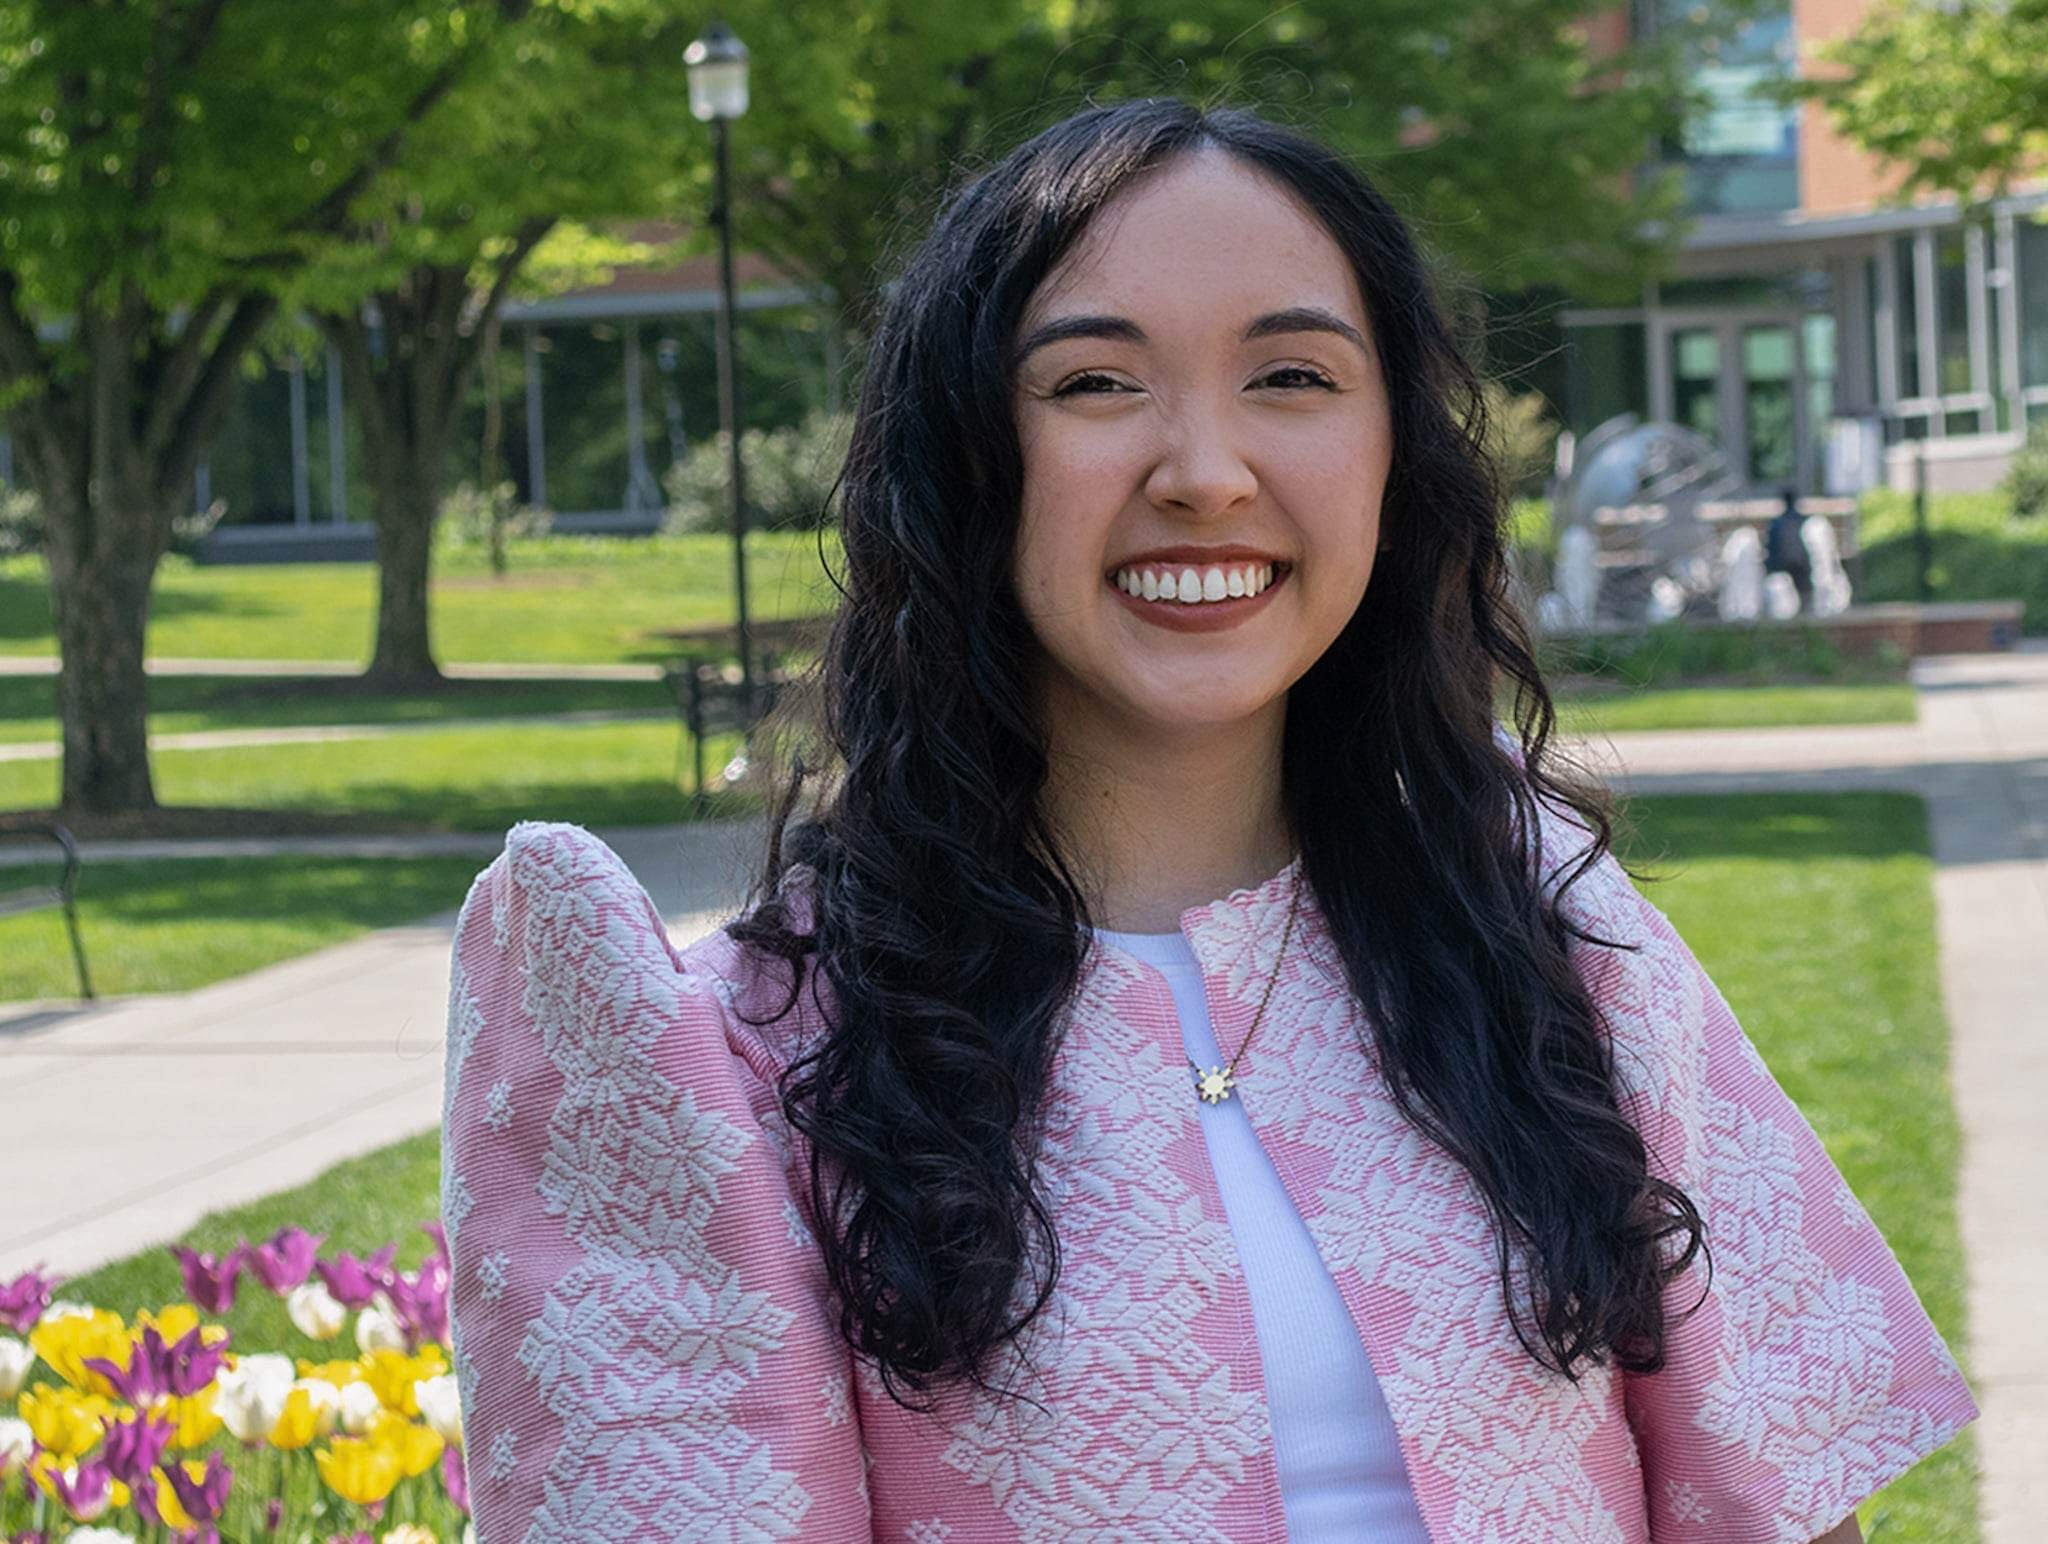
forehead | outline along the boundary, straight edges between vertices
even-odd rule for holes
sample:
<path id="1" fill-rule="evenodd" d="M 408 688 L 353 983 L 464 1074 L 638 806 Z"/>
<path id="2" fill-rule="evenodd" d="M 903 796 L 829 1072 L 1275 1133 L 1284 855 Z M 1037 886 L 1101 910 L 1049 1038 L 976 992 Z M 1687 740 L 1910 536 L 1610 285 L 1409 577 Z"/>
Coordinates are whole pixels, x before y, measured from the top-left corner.
<path id="1" fill-rule="evenodd" d="M 1026 326 L 1070 312 L 1105 311 L 1137 318 L 1179 316 L 1225 323 L 1289 306 L 1320 305 L 1366 329 L 1368 319 L 1353 268 L 1326 228 L 1289 189 L 1265 172 L 1220 149 L 1206 146 L 1140 178 L 1108 202 L 1036 289 L 1021 321 Z"/>

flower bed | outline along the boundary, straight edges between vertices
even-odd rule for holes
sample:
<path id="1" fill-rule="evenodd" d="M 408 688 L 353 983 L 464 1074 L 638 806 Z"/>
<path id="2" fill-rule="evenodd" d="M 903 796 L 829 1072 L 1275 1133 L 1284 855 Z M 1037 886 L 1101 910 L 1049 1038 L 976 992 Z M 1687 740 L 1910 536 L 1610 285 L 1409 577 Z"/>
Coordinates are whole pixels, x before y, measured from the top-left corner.
<path id="1" fill-rule="evenodd" d="M 436 1249 L 413 1273 L 394 1269 L 395 1244 L 362 1259 L 346 1251 L 320 1257 L 322 1238 L 288 1226 L 264 1243 L 241 1242 L 222 1259 L 173 1245 L 188 1300 L 133 1317 L 52 1297 L 59 1281 L 34 1270 L 0 1287 L 0 1412 L 0 1480 L 0 1539 L 29 1544 L 112 1544 L 119 1539 L 221 1544 L 439 1544 L 469 1538 L 459 1392 L 449 1364 L 448 1254 L 439 1224 L 426 1223 Z M 208 1319 L 230 1312 L 246 1277 L 282 1299 L 294 1326 L 315 1341 L 333 1341 L 352 1328 L 357 1355 L 322 1362 L 233 1347 L 229 1330 Z"/>

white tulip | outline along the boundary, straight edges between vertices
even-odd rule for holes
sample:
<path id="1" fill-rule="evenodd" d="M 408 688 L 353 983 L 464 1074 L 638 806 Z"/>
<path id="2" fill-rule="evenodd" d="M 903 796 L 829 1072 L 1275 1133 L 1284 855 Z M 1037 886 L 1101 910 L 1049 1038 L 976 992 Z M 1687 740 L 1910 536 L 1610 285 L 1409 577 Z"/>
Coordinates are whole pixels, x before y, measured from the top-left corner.
<path id="1" fill-rule="evenodd" d="M 246 1444 L 262 1443 L 270 1436 L 282 1413 L 296 1371 L 291 1360 L 274 1353 L 239 1357 L 234 1366 L 221 1373 L 217 1381 L 217 1410 L 232 1435 Z"/>
<path id="2" fill-rule="evenodd" d="M 406 1337 L 394 1314 L 374 1303 L 359 1312 L 355 1327 L 355 1337 L 360 1350 L 366 1354 L 382 1348 L 404 1353 L 407 1349 Z"/>
<path id="3" fill-rule="evenodd" d="M 66 1536 L 67 1544 L 136 1544 L 135 1536 L 114 1528 L 93 1526 L 73 1530 Z"/>
<path id="4" fill-rule="evenodd" d="M 463 1445 L 462 1416 L 458 1387 L 454 1374 L 444 1373 L 415 1382 L 414 1391 L 423 1421 L 450 1445 L 459 1448 Z"/>
<path id="5" fill-rule="evenodd" d="M 40 1322 L 47 1322 L 72 1317 L 92 1317 L 95 1311 L 91 1306 L 69 1300 L 56 1300 L 49 1304 L 40 1315 Z"/>
<path id="6" fill-rule="evenodd" d="M 339 1335 L 346 1322 L 347 1309 L 329 1292 L 322 1280 L 314 1278 L 289 1291 L 286 1300 L 287 1312 L 293 1323 L 302 1333 L 317 1341 L 328 1341 Z"/>
<path id="7" fill-rule="evenodd" d="M 374 1389 L 366 1383 L 353 1382 L 340 1389 L 340 1423 L 347 1434 L 360 1436 L 367 1432 L 383 1407 Z"/>
<path id="8" fill-rule="evenodd" d="M 30 1367 L 36 1359 L 36 1353 L 24 1342 L 9 1336 L 0 1335 L 0 1402 L 14 1401 L 25 1381 Z"/>
<path id="9" fill-rule="evenodd" d="M 302 1378 L 294 1381 L 291 1388 L 304 1390 L 317 1419 L 320 1435 L 330 1435 L 340 1420 L 343 1402 L 342 1390 L 332 1382 L 323 1378 Z"/>
<path id="10" fill-rule="evenodd" d="M 463 1539 L 463 1544 L 477 1544 L 477 1538 L 473 1523 L 466 1524 Z"/>
<path id="11" fill-rule="evenodd" d="M 35 1449 L 33 1433 L 26 1421 L 13 1417 L 0 1417 L 0 1479 L 5 1479 L 25 1466 Z"/>

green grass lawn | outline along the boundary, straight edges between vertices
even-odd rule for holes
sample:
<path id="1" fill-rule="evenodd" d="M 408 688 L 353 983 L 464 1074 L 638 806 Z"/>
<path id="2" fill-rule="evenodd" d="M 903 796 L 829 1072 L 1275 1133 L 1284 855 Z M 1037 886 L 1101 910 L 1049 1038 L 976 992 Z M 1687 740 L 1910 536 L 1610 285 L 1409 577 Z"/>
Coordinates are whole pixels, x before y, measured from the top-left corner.
<path id="1" fill-rule="evenodd" d="M 1618 689 L 1561 694 L 1557 699 L 1560 727 L 1574 734 L 1599 734 L 1646 730 L 1677 730 L 1806 725 L 1905 724 L 1916 721 L 1915 689 L 1904 680 L 1780 685 L 1675 687 L 1641 690 Z"/>
<path id="2" fill-rule="evenodd" d="M 637 539 L 557 536 L 513 544 L 509 573 L 494 577 L 480 549 L 443 548 L 434 555 L 430 619 L 435 653 L 442 662 L 606 662 L 667 659 L 675 650 L 642 636 L 651 630 L 731 622 L 733 550 L 724 536 L 697 535 Z M 372 564 L 199 565 L 173 554 L 159 567 L 152 596 L 147 648 L 150 657 L 334 660 L 367 663 L 374 629 L 376 572 Z M 752 532 L 748 538 L 749 596 L 755 618 L 803 616 L 827 609 L 836 597 L 819 558 L 815 532 Z M 40 557 L 0 559 L 0 654 L 52 656 L 55 650 L 47 577 Z"/>
<path id="3" fill-rule="evenodd" d="M 388 816 L 395 828 L 498 832 L 519 819 L 571 820 L 587 825 L 668 823 L 692 818 L 689 758 L 685 755 L 678 780 L 679 725 L 670 719 L 637 722 L 568 726 L 540 724 L 434 728 L 367 739 L 200 750 L 161 750 L 151 756 L 156 793 L 161 803 L 265 808 Z M 57 802 L 61 767 L 56 758 L 0 763 L 0 809 L 50 808 Z M 734 734 L 707 740 L 706 774 L 713 779 L 741 743 Z M 732 814 L 738 807 L 728 799 L 719 810 Z"/>
<path id="4" fill-rule="evenodd" d="M 1635 802 L 1630 855 L 1668 876 L 1650 889 L 1726 994 L 1779 1081 L 1804 1112 L 1881 1229 L 1951 1347 L 1965 1357 L 1964 1273 L 1954 1204 L 1958 1134 L 1946 1077 L 1946 1031 L 1939 998 L 1927 836 L 1921 804 L 1906 795 L 1668 797 Z M 429 1247 L 415 1225 L 437 1213 L 438 1134 L 431 1132 L 337 1167 L 305 1187 L 202 1220 L 182 1241 L 215 1252 L 293 1222 L 329 1236 L 329 1247 L 363 1252 L 398 1239 L 401 1265 L 415 1265 Z M 1969 1431 L 1861 1508 L 1862 1527 L 1873 1544 L 1969 1544 L 1976 1539 L 1974 1433 Z M 127 1312 L 176 1300 L 180 1291 L 174 1261 L 157 1247 L 68 1283 L 63 1292 Z M 226 1321 L 244 1342 L 319 1357 L 262 1293 L 247 1293 Z"/>
<path id="5" fill-rule="evenodd" d="M 87 862 L 78 870 L 77 915 L 94 987 L 101 996 L 190 990 L 346 941 L 370 930 L 407 923 L 459 906 L 470 882 L 489 857 L 374 859 L 297 857 Z M 62 913 L 53 909 L 0 918 L 0 1002 L 72 997 L 78 986 Z M 18 869 L 0 870 L 0 887 L 10 887 L 26 876 Z"/>
<path id="6" fill-rule="evenodd" d="M 1924 806 L 1907 794 L 1660 797 L 1633 804 L 1638 829 L 1629 851 L 1669 877 L 1647 890 L 1690 944 L 1729 1001 L 1781 1085 L 1802 1110 L 1886 1238 L 1946 1341 L 1967 1367 L 1963 1258 L 1956 1213 L 1958 1130 L 1948 1078 Z M 1859 1510 L 1865 1536 L 1876 1544 L 1969 1544 L 1977 1539 L 1974 1431 L 1968 1430 Z"/>

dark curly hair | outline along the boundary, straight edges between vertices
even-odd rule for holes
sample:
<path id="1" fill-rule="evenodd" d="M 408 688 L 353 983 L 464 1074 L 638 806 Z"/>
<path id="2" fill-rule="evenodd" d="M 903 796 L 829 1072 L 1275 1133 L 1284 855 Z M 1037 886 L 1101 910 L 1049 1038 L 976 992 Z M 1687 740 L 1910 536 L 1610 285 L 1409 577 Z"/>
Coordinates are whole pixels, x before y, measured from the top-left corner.
<path id="1" fill-rule="evenodd" d="M 945 1380 L 991 1388 L 996 1358 L 1044 1308 L 1060 1265 L 1054 1221 L 1036 1183 L 1038 1115 L 1089 942 L 1085 900 L 1038 805 L 1049 757 L 1029 686 L 1041 654 L 1012 584 L 1023 469 L 1011 398 L 1012 333 L 1034 290 L 1107 202 L 1149 172 L 1202 147 L 1217 147 L 1293 190 L 1356 271 L 1385 378 L 1395 441 L 1381 510 L 1386 550 L 1350 623 L 1287 697 L 1282 795 L 1309 883 L 1360 1000 L 1391 1095 L 1405 1117 L 1470 1171 L 1492 1214 L 1510 1323 L 1534 1360 L 1575 1380 L 1581 1358 L 1648 1373 L 1663 1365 L 1663 1288 L 1705 1243 L 1701 1216 L 1681 1189 L 1650 1174 L 1644 1141 L 1617 1105 L 1608 1037 L 1568 950 L 1602 944 L 1561 916 L 1556 899 L 1608 849 L 1612 826 L 1603 795 L 1562 770 L 1550 745 L 1554 710 L 1508 588 L 1503 493 L 1487 443 L 1480 382 L 1448 327 L 1415 240 L 1384 198 L 1333 150 L 1248 112 L 1153 99 L 1088 109 L 1047 128 L 953 194 L 890 296 L 867 363 L 842 483 L 843 595 L 816 682 L 836 773 L 792 825 L 805 774 L 799 757 L 776 804 L 765 869 L 732 936 L 788 964 L 792 1007 L 813 957 L 829 988 L 828 1031 L 794 1057 L 779 1089 L 787 1120 L 808 1141 L 810 1194 L 843 1334 L 900 1403 L 922 1405 Z M 1593 838 L 1553 889 L 1542 873 L 1539 799 L 1574 812 Z M 812 920 L 801 931 L 783 881 L 793 865 L 811 869 Z M 1512 685 L 1518 746 L 1496 731 L 1496 689 Z M 1526 1251 L 1527 1304 L 1516 1290 L 1510 1247 Z"/>

